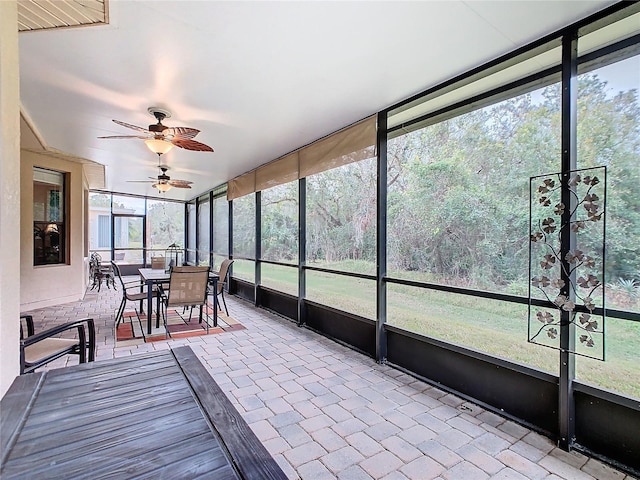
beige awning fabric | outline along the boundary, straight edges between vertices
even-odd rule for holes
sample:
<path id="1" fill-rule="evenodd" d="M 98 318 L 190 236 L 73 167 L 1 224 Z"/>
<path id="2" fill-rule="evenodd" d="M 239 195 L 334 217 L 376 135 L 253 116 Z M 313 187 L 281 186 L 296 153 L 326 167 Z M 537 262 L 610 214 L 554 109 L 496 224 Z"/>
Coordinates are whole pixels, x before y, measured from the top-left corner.
<path id="1" fill-rule="evenodd" d="M 261 191 L 272 187 L 299 179 L 298 152 L 294 152 L 272 162 L 266 164 L 256 169 L 256 180 L 255 191 Z"/>
<path id="2" fill-rule="evenodd" d="M 248 194 L 266 189 L 351 163 L 376 156 L 376 116 L 372 116 L 287 155 L 240 176 L 228 182 L 227 199 L 232 200 Z"/>
<path id="3" fill-rule="evenodd" d="M 254 192 L 255 192 L 255 187 L 256 171 L 254 170 L 233 179 L 228 182 L 227 195 L 227 200 L 232 200 Z"/>
<path id="4" fill-rule="evenodd" d="M 302 178 L 351 163 L 375 156 L 376 134 L 376 117 L 374 116 L 311 144 L 300 150 L 300 177 Z"/>

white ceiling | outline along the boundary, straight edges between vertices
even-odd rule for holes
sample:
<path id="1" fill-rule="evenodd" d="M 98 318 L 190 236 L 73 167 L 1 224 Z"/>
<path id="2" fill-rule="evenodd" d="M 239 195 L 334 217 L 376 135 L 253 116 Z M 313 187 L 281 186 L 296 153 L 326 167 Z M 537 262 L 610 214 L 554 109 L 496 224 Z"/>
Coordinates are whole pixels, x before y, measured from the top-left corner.
<path id="1" fill-rule="evenodd" d="M 616 2 L 608 1 L 283 1 L 152 1 L 110 0 L 108 25 L 21 32 L 19 36 L 22 109 L 47 148 L 106 165 L 105 190 L 159 196 L 150 184 L 127 182 L 157 175 L 157 159 L 139 139 L 105 140 L 98 136 L 136 134 L 110 121 L 114 119 L 145 127 L 156 120 L 146 112 L 151 105 L 171 110 L 173 116 L 162 123 L 168 126 L 188 126 L 202 131 L 195 139 L 214 147 L 215 153 L 186 151 L 177 147 L 163 157 L 172 178 L 194 181 L 192 190 L 173 188 L 165 197 L 185 200 L 425 89 L 530 42 Z"/>

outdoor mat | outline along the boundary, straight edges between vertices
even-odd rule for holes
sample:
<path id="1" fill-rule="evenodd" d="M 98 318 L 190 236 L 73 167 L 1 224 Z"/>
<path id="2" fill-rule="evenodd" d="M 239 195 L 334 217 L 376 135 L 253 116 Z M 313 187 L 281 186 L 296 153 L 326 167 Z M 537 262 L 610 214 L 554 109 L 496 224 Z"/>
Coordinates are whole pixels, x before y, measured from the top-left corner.
<path id="1" fill-rule="evenodd" d="M 203 312 L 203 321 L 199 324 L 199 309 L 194 309 L 189 320 L 189 308 L 185 311 L 169 310 L 167 317 L 167 326 L 166 331 L 161 318 L 159 329 L 157 328 L 155 317 L 152 322 L 152 333 L 147 335 L 147 318 L 145 314 L 140 314 L 136 311 L 125 312 L 124 317 L 116 331 L 116 341 L 118 345 L 165 340 L 172 338 L 181 338 L 207 334 L 207 321 L 208 323 L 208 334 L 218 334 L 226 332 L 245 329 L 240 322 L 220 311 L 218 313 L 218 327 L 213 326 L 213 311 L 211 307 L 207 307 Z"/>

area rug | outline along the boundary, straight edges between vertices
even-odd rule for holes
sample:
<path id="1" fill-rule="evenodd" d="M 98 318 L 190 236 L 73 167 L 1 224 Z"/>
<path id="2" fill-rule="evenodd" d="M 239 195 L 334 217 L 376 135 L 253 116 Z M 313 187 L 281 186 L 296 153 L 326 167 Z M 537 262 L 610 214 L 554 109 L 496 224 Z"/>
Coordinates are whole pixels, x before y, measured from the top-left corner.
<path id="1" fill-rule="evenodd" d="M 166 331 L 162 320 L 158 329 L 154 318 L 152 322 L 152 334 L 147 334 L 147 318 L 145 314 L 140 314 L 136 311 L 125 312 L 122 321 L 116 330 L 116 341 L 118 346 L 147 342 L 166 340 L 173 338 L 182 338 L 203 335 L 219 334 L 227 332 L 246 329 L 240 322 L 220 311 L 218 313 L 218 321 L 217 326 L 213 326 L 213 310 L 208 306 L 203 313 L 203 322 L 199 322 L 198 309 L 194 309 L 189 320 L 189 310 L 184 311 L 169 310 L 167 316 L 167 326 Z"/>

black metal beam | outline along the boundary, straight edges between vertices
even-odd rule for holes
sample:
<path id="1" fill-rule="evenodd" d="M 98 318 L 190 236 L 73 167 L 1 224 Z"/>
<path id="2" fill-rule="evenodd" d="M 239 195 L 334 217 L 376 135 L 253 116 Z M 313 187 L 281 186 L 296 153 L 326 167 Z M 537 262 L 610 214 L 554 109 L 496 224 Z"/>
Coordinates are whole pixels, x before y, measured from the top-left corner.
<path id="1" fill-rule="evenodd" d="M 567 260 L 567 253 L 575 249 L 576 242 L 575 235 L 569 227 L 576 202 L 571 192 L 570 179 L 572 170 L 576 170 L 577 128 L 577 65 L 578 29 L 567 33 L 563 38 L 562 53 L 561 141 L 561 201 L 565 206 L 561 219 L 562 228 L 560 242 L 561 278 L 564 282 L 564 287 L 560 289 L 560 294 L 575 302 L 575 292 L 571 286 L 575 284 L 575 271 L 571 273 L 571 266 Z M 572 312 L 561 309 L 560 336 L 559 423 L 559 446 L 568 451 L 575 440 L 575 407 L 573 395 L 573 381 L 575 377 L 575 355 L 570 352 L 575 352 L 575 326 L 572 322 Z"/>
<path id="2" fill-rule="evenodd" d="M 209 195 L 209 250 L 208 254 L 209 260 L 209 265 L 212 266 L 214 265 L 213 252 L 213 240 L 214 236 L 213 232 L 214 224 L 214 214 L 213 195 L 213 191 L 210 191 L 208 195 Z"/>
<path id="3" fill-rule="evenodd" d="M 386 361 L 387 353 L 387 343 L 385 326 L 387 319 L 387 288 L 385 280 L 387 273 L 387 117 L 386 113 L 379 113 L 377 120 L 378 124 L 376 144 L 377 156 L 377 238 L 376 242 L 377 254 L 377 263 L 376 274 L 377 280 L 376 319 L 376 361 L 382 363 Z"/>
<path id="4" fill-rule="evenodd" d="M 195 208 L 194 212 L 196 221 L 195 222 L 196 225 L 195 230 L 195 239 L 194 237 L 195 245 L 195 257 L 194 261 L 195 265 L 198 265 L 198 259 L 199 233 L 200 229 L 199 220 L 200 200 L 198 196 L 195 201 Z"/>
<path id="5" fill-rule="evenodd" d="M 257 191 L 255 194 L 255 241 L 254 286 L 254 303 L 256 306 L 260 306 L 260 299 L 259 297 L 260 293 L 259 288 L 261 281 L 261 264 L 260 266 L 261 253 L 261 192 Z"/>
<path id="6" fill-rule="evenodd" d="M 228 203 L 228 258 L 233 259 L 233 200 L 229 200 Z M 231 264 L 229 268 L 229 280 L 233 275 L 233 264 Z"/>
<path id="7" fill-rule="evenodd" d="M 298 182 L 298 253 L 299 251 L 298 260 L 298 325 L 303 326 L 306 320 L 304 299 L 306 296 L 306 271 L 304 267 L 306 263 L 306 178 L 300 178 Z"/>
<path id="8" fill-rule="evenodd" d="M 184 228 L 183 237 L 185 249 L 183 262 L 186 263 L 188 258 L 189 240 L 188 236 L 189 218 L 189 203 L 185 201 L 184 206 Z"/>
<path id="9" fill-rule="evenodd" d="M 330 269 L 319 267 L 314 267 L 305 265 L 303 270 L 315 271 L 325 273 L 333 274 L 343 276 L 358 278 L 368 280 L 377 281 L 377 275 L 371 275 L 354 272 Z"/>

